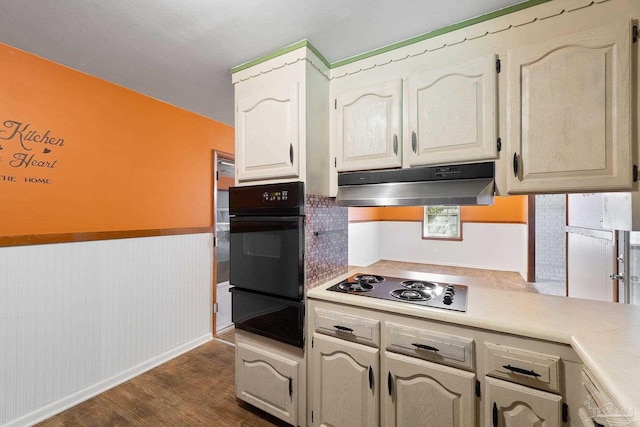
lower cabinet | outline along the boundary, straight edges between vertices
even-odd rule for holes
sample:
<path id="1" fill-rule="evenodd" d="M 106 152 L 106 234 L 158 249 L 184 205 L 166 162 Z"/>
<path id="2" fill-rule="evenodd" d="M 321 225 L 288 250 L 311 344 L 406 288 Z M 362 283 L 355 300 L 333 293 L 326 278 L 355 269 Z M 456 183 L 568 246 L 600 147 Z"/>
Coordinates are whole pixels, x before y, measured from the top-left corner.
<path id="1" fill-rule="evenodd" d="M 580 427 L 588 408 L 583 408 L 586 397 L 580 394 L 580 380 L 583 369 L 583 363 L 569 346 L 531 338 L 515 336 L 378 310 L 362 308 L 312 299 L 309 303 L 308 344 L 309 370 L 307 423 L 312 426 L 349 427 L 365 426 L 402 427 L 416 426 L 435 427 Z"/>
<path id="2" fill-rule="evenodd" d="M 485 403 L 485 426 L 502 427 L 516 426 L 521 427 L 558 427 L 562 425 L 562 397 L 557 395 L 497 379 L 487 377 L 485 388 L 486 392 Z"/>
<path id="3" fill-rule="evenodd" d="M 333 337 L 314 334 L 313 339 L 311 366 L 313 370 L 310 386 L 313 390 L 313 398 L 311 423 L 315 426 L 355 427 L 359 426 L 368 427 L 378 426 L 379 400 L 378 382 L 379 374 L 379 350 L 374 348 Z"/>
<path id="4" fill-rule="evenodd" d="M 297 349 L 289 349 L 279 343 L 260 337 L 236 331 L 235 380 L 236 397 L 266 412 L 295 426 L 299 421 L 299 400 L 304 401 L 304 397 L 300 400 L 300 394 L 304 395 L 305 384 L 301 382 L 304 377 L 302 363 L 302 353 L 296 355 Z M 304 403 L 300 411 L 301 415 L 300 420 L 304 420 Z"/>
<path id="5" fill-rule="evenodd" d="M 472 373 L 426 361 L 384 351 L 382 360 L 383 376 L 387 376 L 383 389 L 382 417 L 385 426 L 430 426 L 434 427 L 447 426 L 463 427 L 475 425 L 475 401 L 474 388 L 476 375 Z"/>

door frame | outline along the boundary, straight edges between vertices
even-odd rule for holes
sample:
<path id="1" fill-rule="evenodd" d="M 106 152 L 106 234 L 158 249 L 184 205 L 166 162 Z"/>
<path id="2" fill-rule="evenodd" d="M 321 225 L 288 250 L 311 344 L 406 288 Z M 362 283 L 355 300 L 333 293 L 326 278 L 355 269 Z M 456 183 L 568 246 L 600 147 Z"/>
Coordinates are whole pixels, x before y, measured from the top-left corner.
<path id="1" fill-rule="evenodd" d="M 213 233 L 214 238 L 213 257 L 212 293 L 212 333 L 214 337 L 217 333 L 216 329 L 217 299 L 217 214 L 218 201 L 217 196 L 219 175 L 218 172 L 218 161 L 223 159 L 235 162 L 235 158 L 234 154 L 213 149 L 212 152 L 212 184 L 211 188 L 212 200 L 212 212 L 211 210 Z"/>

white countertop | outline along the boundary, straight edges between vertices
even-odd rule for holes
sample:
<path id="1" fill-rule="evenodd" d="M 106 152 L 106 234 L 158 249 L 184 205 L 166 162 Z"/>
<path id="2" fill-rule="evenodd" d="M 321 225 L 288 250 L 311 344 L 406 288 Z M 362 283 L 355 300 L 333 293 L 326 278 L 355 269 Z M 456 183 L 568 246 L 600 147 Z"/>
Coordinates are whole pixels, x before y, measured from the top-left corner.
<path id="1" fill-rule="evenodd" d="M 430 319 L 571 345 L 586 366 L 621 408 L 633 410 L 635 425 L 640 425 L 640 306 L 635 306 L 498 289 L 482 286 L 475 286 L 481 279 L 402 271 L 392 273 L 388 270 L 377 272 L 364 267 L 362 273 L 388 275 L 410 279 L 463 284 L 468 285 L 467 312 L 459 312 L 399 302 L 326 291 L 328 287 L 350 276 L 345 274 L 307 292 L 307 298 L 330 301 L 423 318 Z"/>

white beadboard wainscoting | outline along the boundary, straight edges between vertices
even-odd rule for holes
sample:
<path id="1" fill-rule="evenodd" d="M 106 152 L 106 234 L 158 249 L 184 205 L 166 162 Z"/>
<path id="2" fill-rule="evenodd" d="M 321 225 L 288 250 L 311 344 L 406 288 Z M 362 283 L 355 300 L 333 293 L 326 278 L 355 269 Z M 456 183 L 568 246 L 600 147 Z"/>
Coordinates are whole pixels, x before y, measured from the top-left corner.
<path id="1" fill-rule="evenodd" d="M 518 272 L 526 278 L 528 232 L 526 224 L 491 223 L 463 223 L 462 241 L 422 240 L 422 223 L 415 221 L 408 222 L 396 221 L 375 221 L 349 223 L 349 265 L 365 266 L 382 259 L 396 261 L 423 263 Z"/>
<path id="2" fill-rule="evenodd" d="M 213 248 L 213 235 L 209 233 L 0 248 L 0 425 L 21 426 L 33 424 L 154 367 L 211 339 Z"/>

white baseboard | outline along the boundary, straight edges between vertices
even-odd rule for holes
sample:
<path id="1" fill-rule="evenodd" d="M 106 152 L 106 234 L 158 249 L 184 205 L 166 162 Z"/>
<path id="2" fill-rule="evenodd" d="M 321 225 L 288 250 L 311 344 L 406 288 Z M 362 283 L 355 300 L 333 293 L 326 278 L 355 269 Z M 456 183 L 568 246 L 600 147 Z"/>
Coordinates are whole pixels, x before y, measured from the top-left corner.
<path id="1" fill-rule="evenodd" d="M 137 365 L 114 376 L 63 398 L 6 424 L 2 427 L 17 427 L 30 426 L 43 421 L 61 412 L 93 397 L 129 380 L 160 365 L 185 353 L 213 339 L 212 334 L 208 333 L 202 336 Z"/>

